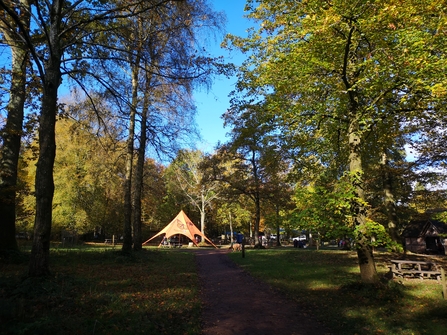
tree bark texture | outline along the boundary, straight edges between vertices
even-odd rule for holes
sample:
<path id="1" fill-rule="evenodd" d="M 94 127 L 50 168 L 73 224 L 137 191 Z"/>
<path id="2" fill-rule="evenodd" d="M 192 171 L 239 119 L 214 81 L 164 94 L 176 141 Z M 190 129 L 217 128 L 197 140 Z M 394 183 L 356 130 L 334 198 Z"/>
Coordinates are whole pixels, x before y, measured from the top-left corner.
<path id="1" fill-rule="evenodd" d="M 44 64 L 44 73 L 41 73 L 43 85 L 43 90 L 41 112 L 39 122 L 39 155 L 36 167 L 35 187 L 36 205 L 36 210 L 34 228 L 33 242 L 29 266 L 29 276 L 44 276 L 50 274 L 49 261 L 49 255 L 52 219 L 52 206 L 54 191 L 53 171 L 56 152 L 55 133 L 56 118 L 57 112 L 58 88 L 61 82 L 61 70 L 62 48 L 60 39 L 62 0 L 57 0 L 52 3 L 51 10 L 51 20 L 48 30 L 49 57 Z"/>
<path id="2" fill-rule="evenodd" d="M 130 109 L 129 132 L 127 142 L 127 148 L 125 168 L 126 167 L 124 186 L 124 214 L 123 241 L 122 252 L 126 254 L 132 252 L 132 215 L 133 211 L 132 204 L 132 180 L 133 168 L 134 148 L 135 122 L 137 109 L 138 93 L 138 74 L 140 59 L 138 53 L 134 63 L 132 66 L 132 101 Z"/>
<path id="3" fill-rule="evenodd" d="M 0 24 L 0 30 L 3 34 L 6 41 L 10 48 L 12 55 L 10 97 L 7 108 L 7 118 L 5 126 L 0 135 L 3 141 L 2 152 L 0 159 L 0 229 L 2 232 L 0 235 L 0 252 L 11 250 L 18 250 L 15 225 L 16 215 L 16 203 L 17 185 L 18 165 L 21 142 L 24 113 L 24 106 L 26 95 L 26 70 L 29 60 L 29 53 L 24 45 L 18 41 L 16 34 Z M 25 1 L 20 8 L 20 18 L 24 27 L 29 27 L 29 5 Z"/>
<path id="4" fill-rule="evenodd" d="M 142 233 L 141 202 L 142 192 L 143 178 L 144 160 L 144 156 L 145 150 L 141 147 L 141 143 L 138 152 L 137 164 L 135 168 L 133 202 L 133 250 L 138 251 L 142 250 Z"/>
<path id="5" fill-rule="evenodd" d="M 355 226 L 361 226 L 366 224 L 366 217 L 365 198 L 362 171 L 363 173 L 361 154 L 360 149 L 362 140 L 360 134 L 361 131 L 356 116 L 353 116 L 349 128 L 349 146 L 350 150 L 349 159 L 349 167 L 352 179 L 354 184 L 356 195 L 358 199 L 353 205 L 354 206 L 353 210 Z M 356 239 L 356 246 L 360 271 L 361 279 L 363 283 L 375 283 L 378 281 L 378 277 L 373 256 L 373 251 L 366 236 L 362 235 Z"/>
<path id="6" fill-rule="evenodd" d="M 141 201 L 143 188 L 144 164 L 145 160 L 146 144 L 147 137 L 146 133 L 147 125 L 147 116 L 149 104 L 147 95 L 150 93 L 148 89 L 145 94 L 143 110 L 140 128 L 141 128 L 140 139 L 140 145 L 138 150 L 138 154 L 137 163 L 135 169 L 134 186 L 134 195 L 133 206 L 134 210 L 133 221 L 133 247 L 134 251 L 138 251 L 142 250 L 142 229 L 141 206 Z"/>
<path id="7" fill-rule="evenodd" d="M 201 190 L 201 204 L 200 211 L 201 217 L 200 221 L 201 229 L 202 234 L 205 234 L 205 224 L 206 206 L 206 200 L 204 187 L 202 185 Z"/>
<path id="8" fill-rule="evenodd" d="M 129 133 L 127 143 L 126 168 L 125 178 L 124 185 L 124 216 L 123 239 L 123 244 L 122 249 L 123 253 L 130 253 L 132 249 L 132 185 L 131 181 L 132 177 L 133 163 L 134 133 L 135 116 L 135 112 L 131 112 L 131 117 L 129 125 Z"/>
<path id="9" fill-rule="evenodd" d="M 389 171 L 389 165 L 387 155 L 385 152 L 382 155 L 382 170 L 384 201 L 384 203 L 388 220 L 387 229 L 389 234 L 393 241 L 400 243 L 400 239 L 398 231 L 397 231 L 399 219 L 396 211 L 396 207 L 395 198 L 393 192 L 392 183 L 392 179 L 391 175 Z"/>
<path id="10" fill-rule="evenodd" d="M 254 234 L 254 245 L 259 247 L 260 246 L 259 235 L 259 230 L 261 218 L 261 212 L 260 189 L 260 184 L 258 172 L 258 168 L 256 162 L 255 154 L 256 153 L 252 152 L 251 162 L 253 171 L 254 181 L 254 186 L 255 188 L 253 196 L 255 207 L 255 211 Z"/>
<path id="11" fill-rule="evenodd" d="M 35 186 L 36 208 L 33 243 L 30 260 L 29 273 L 30 276 L 44 276 L 50 274 L 49 263 L 49 257 L 50 241 L 52 221 L 52 205 L 54 190 L 53 170 L 56 152 L 55 133 L 55 129 L 57 109 L 57 91 L 61 79 L 60 68 L 60 59 L 56 57 L 47 63 L 46 72 L 42 102 L 42 107 L 39 125 L 39 156 L 36 169 Z"/>
<path id="12" fill-rule="evenodd" d="M 280 247 L 281 246 L 280 231 L 280 220 L 281 222 L 280 215 L 280 210 L 279 205 L 275 205 L 275 209 L 276 227 L 276 235 L 277 237 L 276 242 L 276 246 Z"/>

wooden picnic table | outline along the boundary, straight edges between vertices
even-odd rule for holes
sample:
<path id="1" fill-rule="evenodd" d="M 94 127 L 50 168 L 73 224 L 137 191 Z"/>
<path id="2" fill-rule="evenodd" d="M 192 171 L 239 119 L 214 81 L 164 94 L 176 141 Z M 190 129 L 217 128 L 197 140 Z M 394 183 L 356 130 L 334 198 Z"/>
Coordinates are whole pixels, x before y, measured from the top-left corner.
<path id="1" fill-rule="evenodd" d="M 393 275 L 393 279 L 395 277 L 405 278 L 403 277 L 418 278 L 422 280 L 425 278 L 428 279 L 435 277 L 439 282 L 441 275 L 440 270 L 436 264 L 432 262 L 419 261 L 409 260 L 391 260 L 391 271 Z"/>
<path id="2" fill-rule="evenodd" d="M 183 245 L 179 242 L 172 241 L 162 241 L 162 243 L 160 243 L 159 247 L 166 248 L 174 248 L 178 247 L 181 248 L 182 246 Z"/>

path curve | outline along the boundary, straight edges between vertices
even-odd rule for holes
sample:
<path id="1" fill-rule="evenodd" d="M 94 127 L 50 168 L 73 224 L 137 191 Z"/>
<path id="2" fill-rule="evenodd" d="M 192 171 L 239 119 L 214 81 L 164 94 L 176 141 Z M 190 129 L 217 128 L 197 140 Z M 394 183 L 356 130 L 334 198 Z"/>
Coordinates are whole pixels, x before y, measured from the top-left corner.
<path id="1" fill-rule="evenodd" d="M 203 323 L 203 335 L 265 335 L 269 334 L 288 335 L 322 335 L 333 334 L 320 324 L 310 315 L 301 310 L 296 303 L 281 297 L 268 285 L 250 275 L 229 259 L 227 249 L 195 249 L 196 259 L 201 286 L 201 298 L 204 304 L 202 317 Z"/>

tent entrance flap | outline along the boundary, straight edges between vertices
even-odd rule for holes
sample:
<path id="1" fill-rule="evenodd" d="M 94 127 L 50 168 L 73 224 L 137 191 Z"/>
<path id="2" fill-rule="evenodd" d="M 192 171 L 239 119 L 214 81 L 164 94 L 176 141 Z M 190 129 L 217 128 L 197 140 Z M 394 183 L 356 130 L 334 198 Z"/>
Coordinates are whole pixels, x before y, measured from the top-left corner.
<path id="1" fill-rule="evenodd" d="M 147 243 L 153 239 L 165 233 L 165 238 L 169 238 L 174 235 L 179 234 L 183 235 L 189 238 L 193 243 L 197 245 L 195 241 L 195 235 L 201 236 L 212 245 L 217 248 L 212 241 L 205 236 L 193 223 L 186 215 L 182 209 L 180 212 L 168 225 L 155 235 L 143 243 L 143 245 Z"/>

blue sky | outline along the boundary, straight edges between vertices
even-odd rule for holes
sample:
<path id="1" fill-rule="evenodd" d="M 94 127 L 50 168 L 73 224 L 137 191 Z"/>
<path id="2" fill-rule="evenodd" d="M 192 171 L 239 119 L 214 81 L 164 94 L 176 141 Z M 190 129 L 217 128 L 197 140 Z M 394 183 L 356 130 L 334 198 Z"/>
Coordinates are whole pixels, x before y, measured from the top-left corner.
<path id="1" fill-rule="evenodd" d="M 235 77 L 228 79 L 222 76 L 216 78 L 210 90 L 208 91 L 203 90 L 195 92 L 194 97 L 198 110 L 196 122 L 201 133 L 203 141 L 197 144 L 197 148 L 207 152 L 211 152 L 219 141 L 224 142 L 227 140 L 225 134 L 230 130 L 223 127 L 223 121 L 221 117 L 229 107 L 229 94 L 234 88 L 236 81 Z M 246 36 L 246 31 L 252 22 L 243 17 L 244 15 L 245 0 L 210 0 L 215 11 L 221 11 L 225 13 L 227 18 L 226 27 L 226 32 L 239 36 Z M 210 41 L 209 52 L 214 56 L 224 56 L 227 61 L 240 64 L 243 59 L 243 55 L 235 52 L 230 53 L 229 51 L 220 48 L 220 40 Z"/>
<path id="2" fill-rule="evenodd" d="M 229 129 L 224 129 L 222 115 L 226 112 L 229 107 L 229 94 L 234 88 L 236 82 L 236 78 L 228 78 L 222 77 L 216 77 L 209 91 L 204 89 L 198 90 L 194 93 L 194 97 L 197 107 L 196 122 L 202 137 L 202 141 L 196 145 L 198 149 L 211 153 L 218 142 L 226 142 L 227 138 L 225 136 Z M 246 30 L 253 23 L 243 17 L 246 0 L 208 0 L 215 11 L 225 13 L 227 20 L 225 27 L 225 33 L 220 37 L 215 40 L 207 40 L 208 46 L 207 50 L 213 57 L 224 56 L 228 62 L 240 64 L 244 58 L 242 54 L 235 51 L 230 52 L 219 47 L 224 35 L 230 33 L 239 36 L 246 36 Z M 10 56 L 6 47 L 0 50 L 0 58 L 2 63 L 10 60 Z M 68 87 L 62 85 L 59 92 L 60 99 L 68 94 Z"/>

